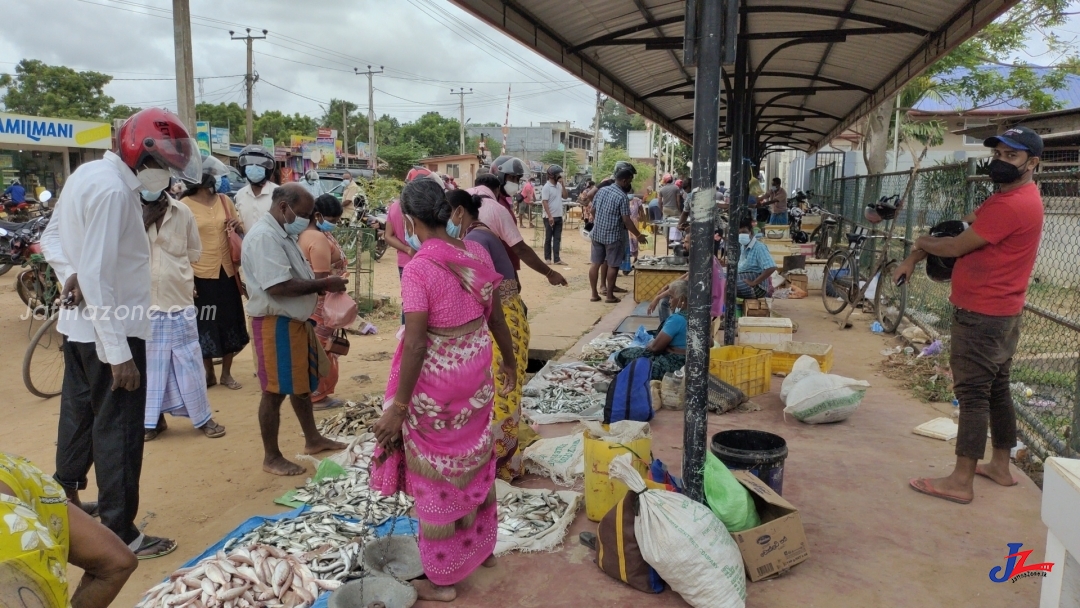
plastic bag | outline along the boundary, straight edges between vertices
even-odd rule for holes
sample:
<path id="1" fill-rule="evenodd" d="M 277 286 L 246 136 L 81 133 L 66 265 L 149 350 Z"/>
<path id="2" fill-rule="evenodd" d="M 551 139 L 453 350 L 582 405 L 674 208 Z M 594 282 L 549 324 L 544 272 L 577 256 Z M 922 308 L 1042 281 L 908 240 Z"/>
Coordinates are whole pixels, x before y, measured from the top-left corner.
<path id="1" fill-rule="evenodd" d="M 788 395 L 794 386 L 801 380 L 813 373 L 821 373 L 820 363 L 814 358 L 808 355 L 802 355 L 794 363 L 791 371 L 782 383 L 780 395 L 781 400 L 786 404 Z"/>
<path id="2" fill-rule="evenodd" d="M 711 451 L 706 453 L 704 476 L 704 488 L 706 499 L 711 510 L 725 525 L 730 532 L 738 532 L 759 526 L 761 521 L 750 493 L 734 476 L 728 469 Z"/>
<path id="3" fill-rule="evenodd" d="M 639 326 L 635 333 L 633 340 L 630 345 L 630 347 L 644 347 L 654 338 L 648 332 L 643 325 L 639 325 Z"/>
<path id="4" fill-rule="evenodd" d="M 624 454 L 613 459 L 609 469 L 611 477 L 620 480 L 639 495 L 639 512 L 634 524 L 636 538 L 643 557 L 672 588 L 690 605 L 701 608 L 745 608 L 746 580 L 741 553 L 723 523 L 705 506 L 683 495 L 661 490 L 647 490 L 641 475 L 633 468 L 630 455 Z"/>

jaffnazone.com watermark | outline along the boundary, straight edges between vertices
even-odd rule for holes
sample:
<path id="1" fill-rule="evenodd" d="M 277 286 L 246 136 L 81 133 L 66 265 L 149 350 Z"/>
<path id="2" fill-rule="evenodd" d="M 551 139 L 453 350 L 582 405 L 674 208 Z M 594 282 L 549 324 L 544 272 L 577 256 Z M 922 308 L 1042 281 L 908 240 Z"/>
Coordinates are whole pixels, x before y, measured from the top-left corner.
<path id="1" fill-rule="evenodd" d="M 186 320 L 212 321 L 216 319 L 217 308 L 215 304 L 197 308 L 193 306 L 185 307 L 174 306 L 167 309 L 152 305 L 148 307 L 120 305 L 114 307 L 106 306 L 97 307 L 91 306 L 83 306 L 76 308 L 42 305 L 35 307 L 28 307 L 19 320 L 46 320 L 56 313 L 59 319 L 75 319 L 80 318 L 91 321 L 123 321 L 148 319 L 152 320 L 158 317 L 168 315 L 180 315 Z"/>

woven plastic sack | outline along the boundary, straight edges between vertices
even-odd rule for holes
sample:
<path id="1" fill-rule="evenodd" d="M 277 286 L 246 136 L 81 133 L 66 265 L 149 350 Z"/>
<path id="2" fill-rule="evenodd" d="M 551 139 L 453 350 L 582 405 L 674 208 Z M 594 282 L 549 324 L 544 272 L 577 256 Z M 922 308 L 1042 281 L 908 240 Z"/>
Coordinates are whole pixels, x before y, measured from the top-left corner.
<path id="1" fill-rule="evenodd" d="M 786 405 L 784 412 L 791 415 L 802 422 L 813 424 L 829 423 L 843 421 L 852 415 L 857 409 L 870 385 L 868 382 L 820 372 L 811 372 L 796 382 L 782 399 Z"/>
<path id="2" fill-rule="evenodd" d="M 572 486 L 584 475 L 584 439 L 581 432 L 572 435 L 550 438 L 542 438 L 524 450 L 523 456 L 524 466 L 528 472 L 546 476 L 559 485 Z"/>
<path id="3" fill-rule="evenodd" d="M 707 452 L 704 473 L 704 489 L 707 502 L 711 510 L 725 525 L 729 532 L 739 532 L 759 526 L 761 521 L 750 493 L 734 476 L 728 468 L 711 452 Z"/>
<path id="4" fill-rule="evenodd" d="M 708 507 L 683 495 L 663 490 L 647 490 L 641 475 L 633 468 L 630 454 L 625 454 L 612 459 L 609 472 L 611 477 L 620 480 L 639 495 L 639 512 L 634 524 L 636 538 L 642 555 L 672 589 L 679 593 L 689 605 L 700 608 L 745 608 L 746 580 L 741 553 L 725 526 Z"/>

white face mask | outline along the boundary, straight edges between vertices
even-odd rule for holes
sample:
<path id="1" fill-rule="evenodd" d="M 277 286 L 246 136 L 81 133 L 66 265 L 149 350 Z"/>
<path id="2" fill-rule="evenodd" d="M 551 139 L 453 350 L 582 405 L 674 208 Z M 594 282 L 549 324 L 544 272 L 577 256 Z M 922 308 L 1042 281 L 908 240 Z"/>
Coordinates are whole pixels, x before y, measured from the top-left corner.
<path id="1" fill-rule="evenodd" d="M 507 195 L 512 197 L 519 193 L 520 189 L 520 184 L 512 182 L 508 182 L 504 184 L 503 188 Z"/>
<path id="2" fill-rule="evenodd" d="M 148 168 L 142 170 L 137 173 L 137 177 L 144 189 L 154 192 L 165 190 L 169 188 L 171 180 L 171 175 L 168 170 L 156 168 L 152 169 Z"/>

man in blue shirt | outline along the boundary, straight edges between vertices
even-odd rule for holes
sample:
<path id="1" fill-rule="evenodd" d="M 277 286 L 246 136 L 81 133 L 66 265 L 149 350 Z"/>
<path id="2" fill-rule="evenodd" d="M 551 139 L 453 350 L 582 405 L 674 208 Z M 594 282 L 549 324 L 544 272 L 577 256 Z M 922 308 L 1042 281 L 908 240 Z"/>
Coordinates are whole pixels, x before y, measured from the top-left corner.
<path id="1" fill-rule="evenodd" d="M 606 294 L 606 303 L 619 303 L 618 299 L 614 297 L 617 274 L 626 254 L 628 243 L 627 233 L 633 234 L 642 244 L 647 238 L 639 232 L 630 215 L 628 194 L 632 191 L 632 181 L 637 171 L 629 162 L 620 162 L 616 167 L 613 177 L 614 183 L 600 189 L 596 194 L 592 203 L 594 217 L 594 224 L 591 234 L 592 245 L 591 252 L 590 283 L 592 290 L 591 302 L 599 302 L 601 298 L 597 290 L 597 285 L 601 272 L 601 268 L 605 267 L 602 288 Z"/>
<path id="2" fill-rule="evenodd" d="M 768 247 L 753 236 L 753 219 L 748 215 L 744 215 L 740 222 L 739 234 L 740 254 L 738 263 L 737 290 L 738 297 L 746 299 L 751 298 L 763 298 L 767 296 L 770 277 L 776 271 L 776 266 Z"/>
<path id="3" fill-rule="evenodd" d="M 20 204 L 25 202 L 25 189 L 16 177 L 12 182 L 4 191 L 4 195 L 10 195 L 12 203 Z"/>

